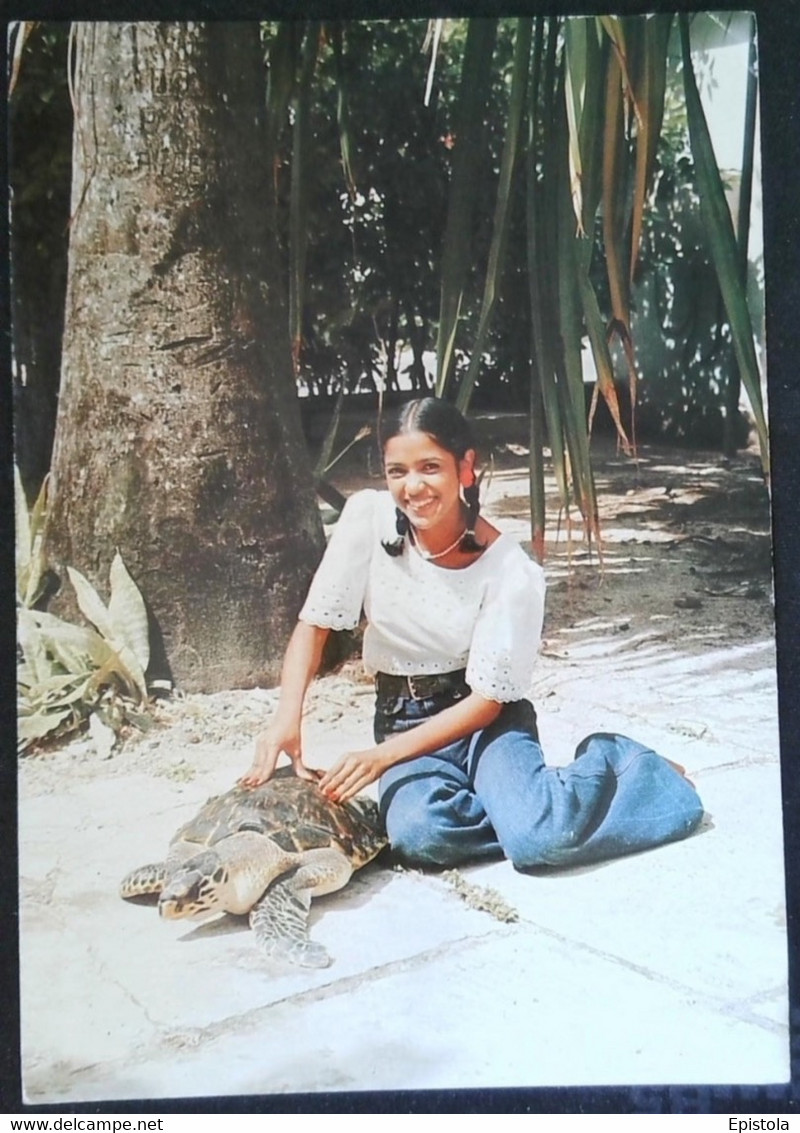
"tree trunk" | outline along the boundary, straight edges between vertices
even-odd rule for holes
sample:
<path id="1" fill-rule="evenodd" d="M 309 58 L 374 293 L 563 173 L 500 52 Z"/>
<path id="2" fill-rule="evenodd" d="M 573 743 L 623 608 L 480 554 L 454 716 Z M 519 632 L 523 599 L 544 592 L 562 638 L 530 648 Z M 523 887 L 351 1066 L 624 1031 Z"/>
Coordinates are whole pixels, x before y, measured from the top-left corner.
<path id="1" fill-rule="evenodd" d="M 68 24 L 37 24 L 26 42 L 25 56 L 9 107 L 9 156 L 12 347 L 13 353 L 12 375 L 15 458 L 30 502 L 34 499 L 50 466 L 57 407 L 66 283 L 70 187 L 72 112 L 67 83 Z"/>
<path id="2" fill-rule="evenodd" d="M 293 384 L 287 319 L 280 286 L 264 127 L 264 75 L 257 23 L 141 23 L 82 23 L 77 30 L 74 174 L 64 348 L 47 546 L 54 569 L 77 566 L 104 590 L 110 562 L 117 546 L 159 623 L 173 677 L 186 690 L 207 691 L 276 681 L 287 639 L 323 544 Z"/>

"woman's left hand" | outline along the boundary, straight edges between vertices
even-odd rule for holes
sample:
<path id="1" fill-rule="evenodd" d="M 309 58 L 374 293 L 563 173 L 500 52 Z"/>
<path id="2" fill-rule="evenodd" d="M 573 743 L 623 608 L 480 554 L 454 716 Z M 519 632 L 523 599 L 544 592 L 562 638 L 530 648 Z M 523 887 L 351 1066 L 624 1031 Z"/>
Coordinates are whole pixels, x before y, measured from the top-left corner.
<path id="1" fill-rule="evenodd" d="M 360 791 L 378 779 L 390 764 L 377 746 L 364 751 L 349 753 L 344 756 L 329 770 L 321 778 L 318 785 L 323 794 L 334 802 L 343 803 L 351 799 Z"/>

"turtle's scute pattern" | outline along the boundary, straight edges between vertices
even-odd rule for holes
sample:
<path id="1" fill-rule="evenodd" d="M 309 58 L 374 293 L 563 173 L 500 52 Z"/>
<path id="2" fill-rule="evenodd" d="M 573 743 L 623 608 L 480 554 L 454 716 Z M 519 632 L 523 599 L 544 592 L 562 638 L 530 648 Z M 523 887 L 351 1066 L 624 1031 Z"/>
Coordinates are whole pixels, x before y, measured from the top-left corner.
<path id="1" fill-rule="evenodd" d="M 178 830 L 171 844 L 181 842 L 212 846 L 226 837 L 244 830 L 252 830 L 270 837 L 287 852 L 300 852 L 311 849 L 338 847 L 357 869 L 372 859 L 386 843 L 386 836 L 382 828 L 377 805 L 363 796 L 342 805 L 331 803 L 310 783 L 294 776 L 290 768 L 280 768 L 266 784 L 254 788 L 236 787 L 222 795 L 210 798 L 198 814 Z"/>

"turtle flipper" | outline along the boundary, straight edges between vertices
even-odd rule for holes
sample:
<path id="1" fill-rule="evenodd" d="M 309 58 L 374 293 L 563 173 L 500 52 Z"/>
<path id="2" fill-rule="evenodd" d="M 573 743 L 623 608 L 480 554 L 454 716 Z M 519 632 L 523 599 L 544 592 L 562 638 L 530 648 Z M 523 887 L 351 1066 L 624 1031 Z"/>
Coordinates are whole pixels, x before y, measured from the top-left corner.
<path id="1" fill-rule="evenodd" d="M 167 871 L 166 862 L 147 864 L 132 871 L 123 879 L 120 885 L 120 896 L 124 899 L 134 898 L 139 896 L 160 894 L 165 882 Z"/>
<path id="2" fill-rule="evenodd" d="M 308 916 L 311 900 L 308 891 L 295 892 L 290 879 L 276 882 L 250 912 L 249 922 L 261 950 L 266 954 L 303 967 L 326 967 L 330 965 L 331 959 L 324 947 L 310 940 L 308 934 Z"/>
<path id="3" fill-rule="evenodd" d="M 333 892 L 346 884 L 352 874 L 352 866 L 340 851 L 328 849 L 316 849 L 305 852 L 301 865 L 293 874 L 274 883 L 250 913 L 250 923 L 259 945 L 266 954 L 283 957 L 291 963 L 306 967 L 328 967 L 332 960 L 323 946 L 310 940 L 308 934 L 308 915 L 312 897 Z"/>

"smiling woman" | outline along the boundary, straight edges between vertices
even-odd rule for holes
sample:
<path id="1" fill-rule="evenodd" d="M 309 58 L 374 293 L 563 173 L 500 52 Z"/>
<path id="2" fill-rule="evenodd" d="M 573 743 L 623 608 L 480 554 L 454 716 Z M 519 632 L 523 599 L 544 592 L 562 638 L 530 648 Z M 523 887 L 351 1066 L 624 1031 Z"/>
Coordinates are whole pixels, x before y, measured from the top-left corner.
<path id="1" fill-rule="evenodd" d="M 413 547 L 427 560 L 443 560 L 454 550 L 472 558 L 497 538 L 499 532 L 481 519 L 488 543 L 476 541 L 475 529 L 479 511 L 479 496 L 475 471 L 476 452 L 465 420 L 447 403 L 433 397 L 409 402 L 399 414 L 392 429 L 384 435 L 384 460 L 387 485 L 397 507 L 396 524 L 398 540 L 383 545 L 390 555 L 402 554 L 405 536 L 409 534 Z M 455 557 L 446 565 L 466 565 Z"/>
<path id="2" fill-rule="evenodd" d="M 609 733 L 586 738 L 569 768 L 545 767 L 529 693 L 543 620 L 544 575 L 511 536 L 501 533 L 480 515 L 475 470 L 476 451 L 467 422 L 452 404 L 430 398 L 409 402 L 383 435 L 387 492 L 367 490 L 354 494 L 345 506 L 309 592 L 285 658 L 279 706 L 271 725 L 258 737 L 254 762 L 241 782 L 253 787 L 271 777 L 281 751 L 288 753 L 298 776 L 319 779 L 319 789 L 334 801 L 344 802 L 378 779 L 382 813 L 392 847 L 407 861 L 442 866 L 504 853 L 517 868 L 585 862 L 645 848 L 684 836 L 697 826 L 704 811 L 694 788 L 674 765 L 635 741 Z M 305 693 L 318 668 L 328 632 L 357 626 L 363 609 L 366 619 L 362 659 L 377 688 L 373 747 L 345 755 L 325 774 L 312 770 L 303 763 L 300 724 Z"/>

